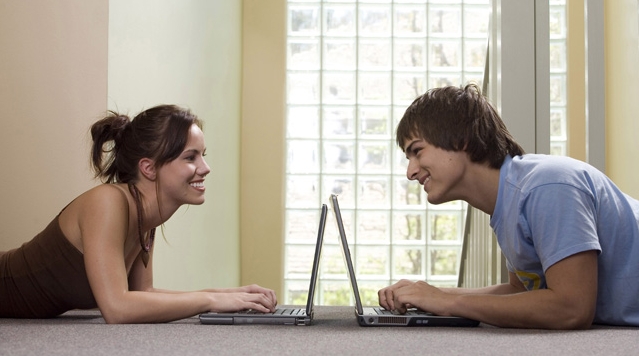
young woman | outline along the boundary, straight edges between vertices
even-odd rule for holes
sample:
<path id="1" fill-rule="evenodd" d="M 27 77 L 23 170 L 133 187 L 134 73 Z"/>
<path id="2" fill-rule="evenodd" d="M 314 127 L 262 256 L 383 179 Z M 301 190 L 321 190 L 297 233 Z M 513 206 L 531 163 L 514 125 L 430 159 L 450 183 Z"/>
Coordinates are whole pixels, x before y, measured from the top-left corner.
<path id="1" fill-rule="evenodd" d="M 205 178 L 211 171 L 204 158 L 206 150 L 201 121 L 189 111 L 176 106 L 162 105 L 144 111 L 131 120 L 126 116 L 112 112 L 92 126 L 92 164 L 96 174 L 104 183 L 82 194 L 66 206 L 40 234 L 19 248 L 0 254 L 0 317 L 23 318 L 42 318 L 53 317 L 72 309 L 85 309 L 98 307 L 107 323 L 131 323 L 164 322 L 192 316 L 207 311 L 225 311 L 251 309 L 267 312 L 274 310 L 277 303 L 274 291 L 254 285 L 237 288 L 186 292 L 159 290 L 153 287 L 152 270 L 152 253 L 156 227 L 162 225 L 183 204 L 200 204 L 204 202 Z"/>
<path id="2" fill-rule="evenodd" d="M 563 329 L 588 329 L 592 323 L 639 326 L 639 202 L 620 191 L 608 177 L 588 164 L 566 157 L 526 154 L 510 135 L 498 114 L 473 84 L 463 88 L 449 87 L 433 89 L 416 99 L 406 111 L 397 128 L 397 143 L 404 151 L 408 160 L 407 177 L 422 184 L 430 203 L 437 204 L 453 200 L 463 200 L 491 216 L 490 223 L 508 263 L 509 279 L 507 283 L 475 289 L 438 288 L 422 281 L 415 282 L 403 280 L 379 291 L 379 304 L 385 308 L 404 312 L 409 305 L 443 315 L 457 315 L 504 327 Z"/>

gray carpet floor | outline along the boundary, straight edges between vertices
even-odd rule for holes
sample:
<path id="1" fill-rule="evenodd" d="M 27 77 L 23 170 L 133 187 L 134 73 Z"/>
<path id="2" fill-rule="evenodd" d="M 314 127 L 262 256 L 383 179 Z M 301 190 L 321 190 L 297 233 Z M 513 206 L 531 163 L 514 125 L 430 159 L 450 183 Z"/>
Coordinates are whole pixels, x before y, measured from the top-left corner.
<path id="1" fill-rule="evenodd" d="M 277 326 L 255 325 L 218 326 L 202 325 L 196 317 L 165 324 L 119 325 L 107 325 L 97 311 L 72 311 L 54 319 L 36 320 L 0 319 L 0 355 L 126 355 L 130 356 L 195 355 L 405 355 L 412 354 L 443 355 L 639 355 L 639 328 L 609 327 L 596 326 L 586 331 L 560 331 L 503 329 L 484 325 L 474 328 L 425 327 L 415 328 L 391 327 L 366 328 L 358 326 L 351 307 L 323 307 L 316 308 L 316 317 L 312 326 Z"/>

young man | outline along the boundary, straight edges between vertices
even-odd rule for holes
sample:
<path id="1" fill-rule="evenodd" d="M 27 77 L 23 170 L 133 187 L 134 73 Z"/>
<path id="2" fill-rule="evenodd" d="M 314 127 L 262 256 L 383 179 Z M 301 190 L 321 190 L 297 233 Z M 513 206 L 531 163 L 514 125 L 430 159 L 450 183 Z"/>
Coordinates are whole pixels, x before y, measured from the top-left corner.
<path id="1" fill-rule="evenodd" d="M 407 177 L 422 184 L 430 203 L 438 204 L 454 200 L 462 200 L 492 216 L 490 222 L 507 262 L 509 273 L 508 283 L 476 289 L 436 288 L 423 281 L 414 282 L 403 280 L 378 292 L 381 307 L 402 312 L 411 306 L 443 315 L 463 316 L 501 327 L 561 329 L 586 329 L 593 323 L 615 325 L 639 325 L 639 202 L 620 191 L 608 177 L 588 164 L 566 157 L 526 154 L 510 135 L 500 117 L 476 86 L 471 84 L 464 88 L 450 87 L 433 89 L 416 99 L 406 111 L 397 128 L 397 143 L 404 151 L 408 160 Z"/>

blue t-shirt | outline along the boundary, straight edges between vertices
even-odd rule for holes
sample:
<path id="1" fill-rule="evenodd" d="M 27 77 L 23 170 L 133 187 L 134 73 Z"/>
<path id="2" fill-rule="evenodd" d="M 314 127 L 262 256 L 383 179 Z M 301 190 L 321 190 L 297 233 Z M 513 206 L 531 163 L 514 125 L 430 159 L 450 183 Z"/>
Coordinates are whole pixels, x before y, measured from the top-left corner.
<path id="1" fill-rule="evenodd" d="M 497 201 L 490 223 L 496 234 L 498 242 L 507 260 L 508 269 L 517 275 L 528 290 L 546 288 L 545 271 L 551 266 L 561 260 L 577 253 L 590 250 L 598 250 L 598 295 L 594 323 L 616 325 L 639 325 L 639 202 L 624 193 L 604 174 L 586 163 L 565 157 L 528 154 L 523 156 L 507 157 L 501 168 Z"/>

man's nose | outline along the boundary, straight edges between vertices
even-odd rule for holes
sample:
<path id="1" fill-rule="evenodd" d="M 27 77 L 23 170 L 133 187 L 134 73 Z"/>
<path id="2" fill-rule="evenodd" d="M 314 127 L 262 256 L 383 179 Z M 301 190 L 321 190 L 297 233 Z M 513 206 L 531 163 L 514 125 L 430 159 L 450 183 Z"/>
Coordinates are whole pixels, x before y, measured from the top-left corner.
<path id="1" fill-rule="evenodd" d="M 414 159 L 409 159 L 408 165 L 407 168 L 407 178 L 410 180 L 414 180 L 418 179 L 419 167 L 418 162 Z"/>

